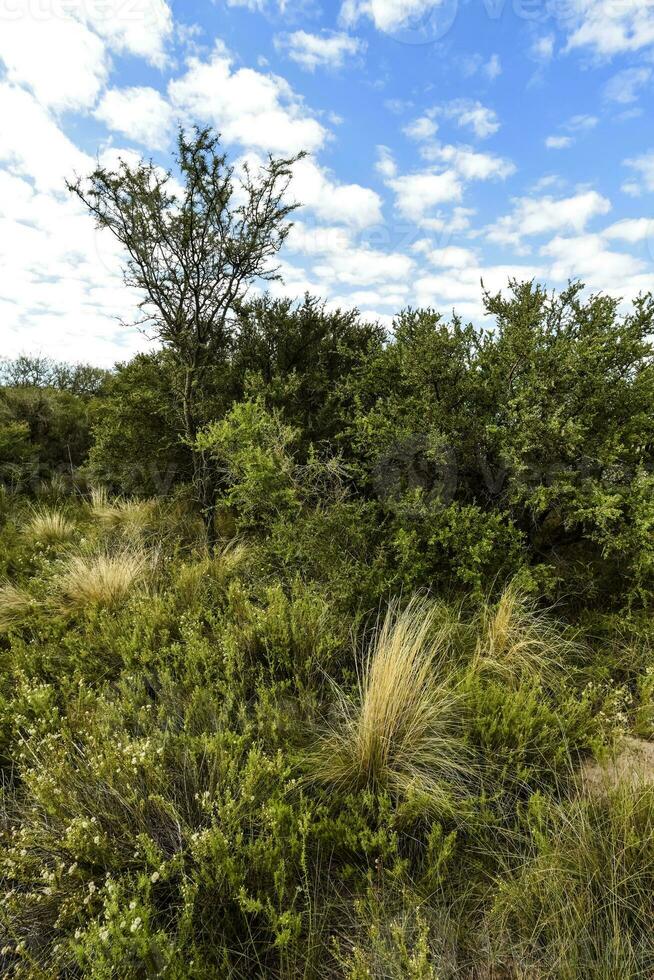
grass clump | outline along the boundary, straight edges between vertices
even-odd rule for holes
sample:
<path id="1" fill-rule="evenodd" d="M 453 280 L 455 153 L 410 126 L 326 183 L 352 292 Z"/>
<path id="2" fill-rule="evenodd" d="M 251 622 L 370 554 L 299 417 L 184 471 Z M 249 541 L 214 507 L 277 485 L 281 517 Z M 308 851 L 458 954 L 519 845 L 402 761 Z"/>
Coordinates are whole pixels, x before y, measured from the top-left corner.
<path id="1" fill-rule="evenodd" d="M 490 673 L 506 680 L 536 676 L 547 679 L 564 668 L 578 648 L 574 640 L 566 637 L 563 625 L 545 611 L 538 609 L 535 602 L 524 594 L 512 583 L 508 583 L 496 603 L 487 602 L 483 605 L 477 618 L 478 633 L 473 661 L 474 670 Z"/>
<path id="2" fill-rule="evenodd" d="M 520 866 L 503 873 L 489 918 L 495 960 L 507 969 L 521 967 L 525 976 L 570 980 L 581 977 L 616 980 L 650 976 L 654 967 L 654 937 L 650 926 L 654 909 L 654 787 L 642 785 L 638 790 L 626 783 L 617 786 L 608 796 L 583 795 L 556 806 L 538 794 L 532 798 L 529 811 L 530 843 Z"/>
<path id="3" fill-rule="evenodd" d="M 52 586 L 52 598 L 59 607 L 68 611 L 80 610 L 90 606 L 110 606 L 125 599 L 145 578 L 152 565 L 151 557 L 143 549 L 129 548 L 112 553 L 106 552 L 90 555 L 73 555 L 66 562 L 62 570 L 56 577 Z"/>
<path id="4" fill-rule="evenodd" d="M 9 582 L 0 583 L 0 632 L 5 631 L 21 623 L 34 610 L 34 599 L 29 592 Z"/>
<path id="5" fill-rule="evenodd" d="M 158 502 L 152 499 L 123 498 L 119 497 L 112 499 L 105 488 L 94 488 L 91 492 L 91 498 L 89 508 L 92 516 L 99 521 L 102 527 L 109 531 L 117 532 L 130 540 L 139 538 L 153 526 Z"/>
<path id="6" fill-rule="evenodd" d="M 446 677 L 441 655 L 446 639 L 442 632 L 434 631 L 434 612 L 424 600 L 415 599 L 400 611 L 396 604 L 391 606 L 373 640 L 354 697 L 339 688 L 336 692 L 336 718 L 318 750 L 315 762 L 315 775 L 324 781 L 344 787 L 385 787 L 395 794 L 405 794 L 412 788 L 434 802 L 443 802 L 453 786 L 459 785 L 471 772 L 471 763 L 460 736 L 461 700 L 454 685 Z"/>
<path id="7" fill-rule="evenodd" d="M 24 532 L 28 539 L 40 544 L 51 545 L 69 541 L 74 535 L 76 528 L 75 524 L 71 521 L 61 509 L 41 506 L 34 509 L 28 522 L 24 528 Z"/>

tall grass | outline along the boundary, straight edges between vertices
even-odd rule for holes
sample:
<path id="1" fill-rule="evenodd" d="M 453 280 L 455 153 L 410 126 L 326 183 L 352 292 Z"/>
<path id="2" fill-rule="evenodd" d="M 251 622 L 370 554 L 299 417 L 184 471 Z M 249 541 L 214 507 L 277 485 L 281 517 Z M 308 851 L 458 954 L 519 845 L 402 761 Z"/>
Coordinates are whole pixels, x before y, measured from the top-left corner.
<path id="1" fill-rule="evenodd" d="M 313 761 L 315 777 L 326 782 L 347 787 L 386 787 L 394 793 L 405 793 L 412 788 L 435 802 L 444 802 L 452 791 L 471 771 L 470 760 L 458 733 L 461 702 L 455 687 L 445 676 L 445 667 L 440 654 L 448 639 L 441 631 L 435 630 L 434 611 L 424 600 L 412 600 L 404 610 L 391 606 L 372 643 L 360 677 L 356 695 L 352 696 L 337 687 L 337 717 L 328 734 L 324 737 Z"/>
<path id="2" fill-rule="evenodd" d="M 154 499 L 110 498 L 105 488 L 94 488 L 91 492 L 90 510 L 92 515 L 107 529 L 118 531 L 129 539 L 135 539 L 139 537 L 149 528 L 153 521 L 157 504 Z"/>
<path id="3" fill-rule="evenodd" d="M 483 606 L 477 618 L 477 638 L 472 665 L 474 669 L 498 675 L 506 679 L 517 678 L 536 675 L 546 679 L 553 673 L 562 669 L 579 648 L 574 639 L 566 637 L 563 626 L 547 612 L 537 609 L 534 602 L 524 595 L 513 584 L 509 584 L 495 604 L 488 603 Z"/>
<path id="4" fill-rule="evenodd" d="M 75 531 L 75 524 L 69 520 L 63 511 L 57 508 L 48 509 L 42 506 L 34 509 L 29 520 L 24 528 L 24 534 L 31 540 L 44 544 L 54 544 L 69 541 Z"/>
<path id="5" fill-rule="evenodd" d="M 497 897 L 489 917 L 490 933 L 494 938 L 495 958 L 505 963 L 522 964 L 525 976 L 570 980 L 585 977 L 601 980 L 627 980 L 654 975 L 654 933 L 651 926 L 654 909 L 654 787 L 620 784 L 607 796 L 579 796 L 564 805 L 538 800 L 539 815 L 533 822 L 531 851 L 516 870 L 508 869 L 500 879 Z"/>
<path id="6" fill-rule="evenodd" d="M 62 608 L 68 610 L 76 610 L 91 606 L 109 606 L 126 598 L 135 587 L 142 583 L 152 564 L 151 558 L 143 549 L 129 548 L 113 553 L 106 552 L 90 556 L 76 555 L 70 557 L 52 585 L 52 600 Z"/>
<path id="7" fill-rule="evenodd" d="M 0 632 L 5 631 L 18 624 L 30 614 L 34 607 L 34 599 L 28 592 L 7 581 L 0 585 Z"/>

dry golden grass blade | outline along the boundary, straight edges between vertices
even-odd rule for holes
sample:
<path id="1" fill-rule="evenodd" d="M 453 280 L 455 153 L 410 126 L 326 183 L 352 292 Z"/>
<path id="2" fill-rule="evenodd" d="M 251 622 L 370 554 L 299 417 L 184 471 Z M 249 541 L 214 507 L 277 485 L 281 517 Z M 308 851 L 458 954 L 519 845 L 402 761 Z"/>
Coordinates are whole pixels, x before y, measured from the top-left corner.
<path id="1" fill-rule="evenodd" d="M 434 801 L 441 801 L 473 771 L 467 752 L 458 735 L 460 700 L 455 688 L 445 678 L 440 656 L 448 641 L 442 630 L 435 630 L 433 609 L 421 600 L 413 600 L 402 612 L 391 606 L 373 642 L 360 679 L 358 697 L 352 698 L 337 688 L 337 722 L 324 738 L 314 761 L 314 773 L 319 780 L 352 787 L 383 786 L 394 792 L 406 792 L 413 789 Z"/>
<path id="2" fill-rule="evenodd" d="M 0 584 L 0 631 L 5 631 L 18 624 L 34 609 L 34 599 L 30 594 L 8 582 Z"/>
<path id="3" fill-rule="evenodd" d="M 578 649 L 575 641 L 565 638 L 562 625 L 545 612 L 536 609 L 533 603 L 511 583 L 505 589 L 496 604 L 486 604 L 479 617 L 479 632 L 472 667 L 481 672 L 495 673 L 506 678 L 518 678 L 530 675 L 545 676 L 553 671 L 564 669 L 566 661 Z"/>
<path id="4" fill-rule="evenodd" d="M 152 560 L 145 551 L 133 548 L 113 553 L 102 553 L 90 556 L 76 555 L 69 559 L 60 575 L 54 580 L 52 592 L 53 598 L 63 609 L 80 609 L 91 605 L 108 606 L 125 599 L 133 589 L 142 584 L 152 566 Z"/>
<path id="5" fill-rule="evenodd" d="M 25 534 L 29 539 L 42 544 L 53 544 L 68 541 L 75 533 L 75 524 L 67 518 L 64 512 L 56 508 L 49 509 L 44 507 L 38 507 L 33 510 L 30 519 L 23 529 Z"/>

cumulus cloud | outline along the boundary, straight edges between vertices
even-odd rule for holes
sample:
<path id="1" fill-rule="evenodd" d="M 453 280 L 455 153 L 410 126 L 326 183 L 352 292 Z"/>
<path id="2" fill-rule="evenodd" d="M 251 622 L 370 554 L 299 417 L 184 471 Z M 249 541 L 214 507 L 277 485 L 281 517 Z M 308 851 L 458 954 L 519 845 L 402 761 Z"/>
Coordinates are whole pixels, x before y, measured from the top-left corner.
<path id="1" fill-rule="evenodd" d="M 592 189 L 564 198 L 556 199 L 552 197 L 520 198 L 515 201 L 513 211 L 490 226 L 485 233 L 490 242 L 506 245 L 520 245 L 524 237 L 546 234 L 561 230 L 570 230 L 578 233 L 582 231 L 593 217 L 606 214 L 611 208 L 609 200 Z"/>
<path id="2" fill-rule="evenodd" d="M 319 219 L 331 222 L 340 222 L 351 227 L 361 229 L 382 222 L 381 198 L 374 190 L 355 183 L 340 183 L 326 169 L 319 166 L 313 159 L 306 157 L 295 164 L 292 188 L 293 195 L 306 208 L 310 209 Z"/>
<path id="3" fill-rule="evenodd" d="M 173 118 L 173 113 L 169 104 L 156 89 L 148 87 L 133 87 L 122 89 L 111 89 L 105 93 L 94 115 L 111 129 L 127 136 L 151 149 L 165 150 L 169 142 Z"/>
<path id="4" fill-rule="evenodd" d="M 21 17 L 3 17 L 0 33 L 0 59 L 5 63 L 8 80 L 28 86 L 42 104 L 60 110 L 80 110 L 92 105 L 108 76 L 109 61 L 105 46 L 101 39 L 84 24 L 69 16 L 33 18 L 26 9 Z"/>
<path id="5" fill-rule="evenodd" d="M 109 232 L 98 231 L 79 202 L 65 191 L 64 179 L 76 170 L 83 174 L 92 168 L 95 161 L 76 148 L 30 94 L 5 83 L 0 85 L 0 112 L 5 123 L 0 133 L 0 212 L 0 315 L 2 319 L 3 352 L 10 355 L 26 351 L 91 360 L 109 366 L 118 356 L 129 357 L 146 343 L 137 331 L 119 327 L 117 318 L 134 319 L 137 313 L 137 298 L 122 284 L 120 248 Z"/>
<path id="6" fill-rule="evenodd" d="M 553 260 L 549 272 L 550 277 L 559 281 L 565 281 L 571 278 L 580 278 L 590 283 L 601 284 L 602 289 L 621 288 L 629 278 L 644 270 L 645 266 L 641 260 L 629 254 L 615 252 L 607 249 L 601 234 L 588 234 L 568 237 L 557 236 L 542 247 L 541 253 Z"/>
<path id="7" fill-rule="evenodd" d="M 312 34 L 302 30 L 284 35 L 278 35 L 275 39 L 276 48 L 287 52 L 289 58 L 311 73 L 317 68 L 340 69 L 359 57 L 365 49 L 365 42 L 342 32 L 324 32 L 320 34 Z"/>
<path id="8" fill-rule="evenodd" d="M 410 138 L 414 140 L 419 141 L 431 138 L 437 132 L 438 126 L 429 116 L 425 115 L 417 118 L 408 124 L 403 128 L 403 132 Z"/>
<path id="9" fill-rule="evenodd" d="M 634 243 L 646 240 L 650 240 L 654 241 L 654 218 L 643 218 L 623 219 L 616 222 L 611 225 L 602 232 L 603 238 L 623 240 L 630 243 Z"/>
<path id="10" fill-rule="evenodd" d="M 623 0 L 619 4 L 613 0 L 577 0 L 566 9 L 566 21 L 569 33 L 567 49 L 588 48 L 599 56 L 610 57 L 620 53 L 637 51 L 654 44 L 654 0 Z"/>
<path id="11" fill-rule="evenodd" d="M 232 58 L 223 44 L 217 42 L 208 62 L 193 56 L 189 61 L 186 73 L 169 83 L 169 94 L 174 107 L 194 119 L 209 122 L 219 129 L 227 141 L 239 143 L 243 146 L 278 153 L 293 154 L 303 150 L 315 150 L 321 147 L 327 139 L 328 133 L 321 123 L 311 115 L 286 80 L 276 75 L 263 73 L 250 68 L 234 68 Z"/>
<path id="12" fill-rule="evenodd" d="M 369 18 L 377 29 L 385 32 L 397 30 L 409 22 L 415 22 L 430 11 L 435 5 L 434 0 L 344 0 L 341 7 L 339 19 L 346 26 L 353 26 L 363 17 Z"/>
<path id="13" fill-rule="evenodd" d="M 496 179 L 504 179 L 513 174 L 516 169 L 514 164 L 509 160 L 493 154 L 479 152 L 467 146 L 441 145 L 436 144 L 425 148 L 423 155 L 427 160 L 438 161 L 455 169 L 466 181 Z"/>

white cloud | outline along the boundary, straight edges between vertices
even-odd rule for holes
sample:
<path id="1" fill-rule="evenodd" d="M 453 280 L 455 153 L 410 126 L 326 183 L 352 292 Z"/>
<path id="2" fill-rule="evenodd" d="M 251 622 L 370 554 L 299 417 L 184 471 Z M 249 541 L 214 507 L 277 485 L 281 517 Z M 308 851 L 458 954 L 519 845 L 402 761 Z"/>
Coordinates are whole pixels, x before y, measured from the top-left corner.
<path id="1" fill-rule="evenodd" d="M 639 50 L 654 44 L 654 0 L 622 0 L 618 3 L 613 0 L 576 0 L 567 9 L 567 25 L 570 32 L 568 40 L 568 49 L 587 48 L 600 56 L 609 57 L 621 53 Z"/>
<path id="2" fill-rule="evenodd" d="M 469 264 L 448 268 L 438 274 L 428 274 L 418 277 L 415 282 L 415 305 L 453 308 L 462 315 L 478 321 L 482 320 L 484 315 L 482 299 L 482 280 L 485 288 L 493 292 L 505 289 L 509 278 L 514 277 L 523 280 L 541 277 L 543 271 L 541 267 L 529 265 L 484 265 L 475 261 Z"/>
<path id="3" fill-rule="evenodd" d="M 612 77 L 606 84 L 604 88 L 604 95 L 608 100 L 621 104 L 628 104 L 637 100 L 641 88 L 649 82 L 652 76 L 652 70 L 648 67 L 635 67 L 622 70 Z"/>
<path id="4" fill-rule="evenodd" d="M 454 170 L 448 170 L 439 173 L 427 171 L 392 177 L 386 183 L 394 191 L 396 198 L 396 207 L 402 216 L 424 227 L 428 227 L 429 212 L 437 205 L 458 202 L 462 195 L 462 180 Z"/>
<path id="5" fill-rule="evenodd" d="M 384 251 L 360 244 L 353 238 L 351 230 L 334 227 L 312 227 L 301 220 L 294 225 L 288 239 L 288 252 L 307 257 L 311 263 L 311 275 L 322 293 L 333 296 L 335 284 L 359 288 L 373 286 L 384 289 L 389 288 L 395 293 L 405 290 L 414 266 L 412 257 L 397 251 Z M 366 302 L 373 302 L 369 296 Z"/>
<path id="6" fill-rule="evenodd" d="M 332 222 L 341 222 L 351 227 L 360 229 L 382 222 L 381 199 L 377 193 L 371 189 L 355 183 L 349 184 L 340 183 L 331 176 L 328 171 L 318 165 L 313 159 L 306 157 L 295 164 L 292 186 L 293 195 L 304 207 L 308 208 L 320 219 Z"/>
<path id="7" fill-rule="evenodd" d="M 568 119 L 565 124 L 565 128 L 572 132 L 584 132 L 589 131 L 595 128 L 599 121 L 597 117 L 589 114 L 578 114 Z"/>
<path id="8" fill-rule="evenodd" d="M 630 254 L 613 252 L 607 249 L 601 235 L 591 234 L 571 237 L 557 236 L 541 248 L 541 253 L 551 258 L 553 262 L 548 274 L 557 281 L 565 281 L 571 278 L 580 278 L 590 284 L 599 286 L 602 290 L 613 289 L 622 289 L 629 279 L 645 269 L 645 263 Z"/>
<path id="9" fill-rule="evenodd" d="M 122 329 L 115 318 L 136 319 L 136 297 L 124 287 L 120 273 L 121 261 L 120 249 L 110 233 L 98 231 L 80 203 L 64 190 L 64 178 L 77 169 L 83 174 L 92 168 L 94 161 L 76 149 L 29 94 L 5 84 L 0 85 L 0 112 L 7 125 L 0 133 L 0 159 L 6 165 L 0 172 L 0 309 L 3 352 L 9 355 L 37 351 L 59 358 L 84 359 L 109 366 L 120 355 L 128 357 L 145 344 L 137 329 Z"/>
<path id="10" fill-rule="evenodd" d="M 506 245 L 519 245 L 524 237 L 544 234 L 562 230 L 581 232 L 592 217 L 605 214 L 610 210 L 610 201 L 595 191 L 586 191 L 567 198 L 555 199 L 551 197 L 523 198 L 516 200 L 513 212 L 501 218 L 487 229 L 487 237 L 489 241 Z"/>
<path id="11" fill-rule="evenodd" d="M 482 103 L 464 99 L 458 99 L 438 108 L 437 112 L 447 118 L 455 121 L 459 127 L 470 128 L 478 138 L 483 139 L 492 135 L 499 130 L 500 124 L 495 111 L 483 105 Z"/>
<path id="12" fill-rule="evenodd" d="M 537 38 L 532 44 L 530 50 L 532 57 L 539 61 L 546 62 L 551 60 L 554 54 L 555 42 L 555 38 L 553 34 L 549 34 Z"/>
<path id="13" fill-rule="evenodd" d="M 622 189 L 631 194 L 637 196 L 643 192 L 643 190 L 654 191 L 654 149 L 640 155 L 640 156 L 623 161 L 624 165 L 634 171 L 636 176 L 632 179 L 624 184 Z"/>
<path id="14" fill-rule="evenodd" d="M 510 161 L 495 155 L 476 151 L 466 146 L 440 145 L 433 145 L 425 148 L 423 155 L 431 161 L 438 161 L 452 167 L 466 180 L 504 179 L 515 172 L 515 165 Z"/>
<path id="15" fill-rule="evenodd" d="M 654 218 L 636 218 L 634 219 L 623 219 L 611 225 L 602 232 L 603 237 L 610 239 L 616 239 L 632 243 L 650 239 L 654 242 Z"/>
<path id="16" fill-rule="evenodd" d="M 6 83 L 0 83 L 0 114 L 3 124 L 0 128 L 0 163 L 5 163 L 9 170 L 21 176 L 27 176 L 33 180 L 38 190 L 65 191 L 65 179 L 71 177 L 75 171 L 84 172 L 92 166 L 93 160 L 77 148 L 63 133 L 41 105 L 27 91 Z"/>
<path id="17" fill-rule="evenodd" d="M 434 106 L 428 109 L 421 115 L 404 127 L 404 133 L 411 138 L 420 141 L 430 139 L 436 132 L 438 128 L 435 119 L 439 117 L 453 121 L 459 128 L 468 128 L 480 139 L 484 139 L 498 131 L 500 124 L 495 111 L 478 102 L 465 99 L 457 99 L 445 104 Z"/>
<path id="18" fill-rule="evenodd" d="M 339 20 L 346 26 L 353 26 L 361 17 L 365 16 L 371 19 L 377 29 L 386 32 L 396 30 L 411 21 L 415 21 L 434 7 L 434 0 L 346 0 L 342 3 Z"/>
<path id="19" fill-rule="evenodd" d="M 487 63 L 483 67 L 483 72 L 491 81 L 498 77 L 502 72 L 502 67 L 500 59 L 497 54 L 493 54 Z"/>
<path id="20" fill-rule="evenodd" d="M 226 141 L 239 143 L 245 147 L 280 153 L 292 154 L 302 150 L 315 150 L 323 145 L 328 135 L 324 127 L 308 113 L 301 100 L 282 77 L 271 74 L 264 74 L 249 68 L 233 70 L 231 57 L 223 45 L 218 41 L 208 62 L 195 57 L 190 58 L 187 74 L 170 82 L 169 92 L 173 105 L 196 120 L 208 121 L 221 131 Z"/>
<path id="21" fill-rule="evenodd" d="M 462 230 L 468 226 L 471 210 L 459 207 L 447 216 L 434 209 L 441 205 L 456 205 L 461 200 L 465 184 L 470 181 L 506 178 L 516 170 L 512 162 L 491 154 L 480 153 L 468 147 L 443 144 L 429 144 L 423 148 L 423 156 L 439 166 L 399 176 L 394 159 L 387 147 L 378 147 L 379 160 L 376 168 L 395 195 L 395 206 L 400 215 L 421 227 L 435 231 L 451 233 L 455 230 Z"/>
<path id="22" fill-rule="evenodd" d="M 468 249 L 458 246 L 447 246 L 438 248 L 425 250 L 425 256 L 430 263 L 435 266 L 440 268 L 457 269 L 464 269 L 478 266 L 478 259 L 475 253 Z"/>
<path id="23" fill-rule="evenodd" d="M 170 106 L 157 90 L 147 87 L 134 87 L 123 89 L 110 89 L 104 95 L 94 114 L 111 129 L 123 134 L 153 150 L 163 150 L 168 146 L 173 120 L 173 114 Z"/>
<path id="24" fill-rule="evenodd" d="M 0 15 L 0 58 L 6 66 L 8 80 L 28 86 L 42 104 L 61 110 L 83 109 L 93 104 L 108 75 L 109 62 L 104 45 L 100 38 L 83 24 L 69 16 L 36 17 L 30 14 L 31 6 L 21 2 L 13 17 Z"/>
<path id="25" fill-rule="evenodd" d="M 376 147 L 378 159 L 376 165 L 376 171 L 385 179 L 393 178 L 397 172 L 397 167 L 391 151 L 389 147 L 382 145 Z"/>
<path id="26" fill-rule="evenodd" d="M 111 49 L 119 53 L 127 53 L 143 58 L 158 67 L 163 67 L 167 60 L 166 46 L 173 33 L 173 19 L 170 5 L 164 0 L 75 0 L 66 8 L 73 11 L 77 17 L 85 22 L 103 38 Z"/>
<path id="27" fill-rule="evenodd" d="M 356 59 L 365 49 L 365 43 L 359 39 L 344 33 L 334 32 L 324 32 L 320 34 L 311 34 L 301 29 L 291 34 L 276 36 L 275 45 L 278 49 L 287 51 L 289 57 L 302 67 L 311 72 L 320 67 L 339 69 Z"/>
<path id="28" fill-rule="evenodd" d="M 547 149 L 562 149 L 570 147 L 572 145 L 573 141 L 572 137 L 568 136 L 559 136 L 553 135 L 546 138 L 545 145 Z"/>
<path id="29" fill-rule="evenodd" d="M 430 117 L 426 115 L 417 118 L 408 124 L 403 128 L 403 132 L 410 138 L 419 141 L 430 138 L 437 132 L 438 126 Z"/>

